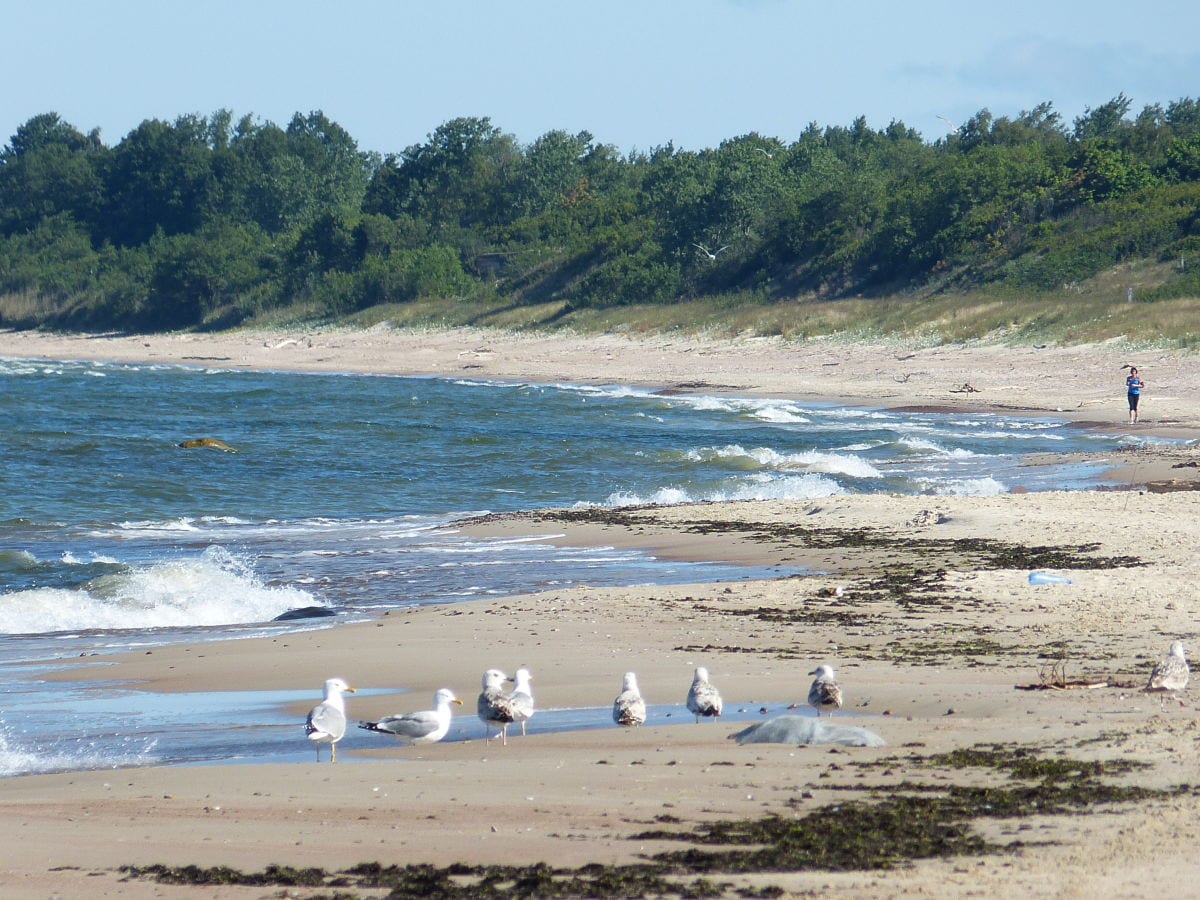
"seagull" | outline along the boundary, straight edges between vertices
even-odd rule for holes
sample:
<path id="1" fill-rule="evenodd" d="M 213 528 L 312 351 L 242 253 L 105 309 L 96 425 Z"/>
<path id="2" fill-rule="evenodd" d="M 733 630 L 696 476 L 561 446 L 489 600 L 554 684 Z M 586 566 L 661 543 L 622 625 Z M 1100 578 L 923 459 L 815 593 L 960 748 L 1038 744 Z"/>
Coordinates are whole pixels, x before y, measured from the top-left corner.
<path id="1" fill-rule="evenodd" d="M 613 720 L 618 726 L 633 727 L 639 726 L 645 722 L 646 716 L 646 708 L 645 703 L 639 691 L 635 673 L 627 672 L 623 676 L 621 693 L 615 698 L 613 706 Z"/>
<path id="2" fill-rule="evenodd" d="M 720 695 L 716 688 L 710 683 L 707 669 L 703 667 L 696 667 L 694 677 L 686 699 L 686 707 L 695 715 L 697 724 L 701 716 L 708 717 L 717 717 L 721 715 L 723 703 Z"/>
<path id="3" fill-rule="evenodd" d="M 708 248 L 701 244 L 693 242 L 693 246 L 697 247 L 701 251 L 711 260 L 715 261 L 718 255 L 726 249 L 728 249 L 728 245 L 723 246 L 714 252 L 710 251 Z"/>
<path id="4" fill-rule="evenodd" d="M 947 117 L 940 115 L 935 116 L 942 121 L 948 126 L 951 131 L 958 131 L 959 127 L 957 123 Z"/>
<path id="5" fill-rule="evenodd" d="M 753 149 L 763 154 L 769 159 L 773 158 L 774 154 L 771 153 L 764 149 L 760 147 L 754 147 Z"/>
<path id="6" fill-rule="evenodd" d="M 1170 646 L 1168 655 L 1154 667 L 1144 690 L 1148 692 L 1174 693 L 1185 689 L 1189 681 L 1190 671 L 1185 655 L 1185 647 L 1182 641 L 1173 641 Z"/>
<path id="7" fill-rule="evenodd" d="M 346 727 L 346 719 L 343 693 L 352 693 L 356 690 L 341 678 L 332 678 L 325 681 L 323 700 L 309 712 L 305 726 L 306 735 L 310 741 L 316 742 L 317 761 L 320 762 L 320 745 L 325 742 L 331 745 L 330 763 L 336 762 L 336 743 L 343 738 Z"/>
<path id="8" fill-rule="evenodd" d="M 462 705 L 462 701 L 456 697 L 450 689 L 442 688 L 434 694 L 434 709 L 394 715 L 385 717 L 375 722 L 360 722 L 358 727 L 380 733 L 393 735 L 410 744 L 438 742 L 444 738 L 449 729 L 452 717 L 451 704 Z"/>
<path id="9" fill-rule="evenodd" d="M 503 690 L 503 685 L 508 679 L 504 672 L 494 669 L 489 669 L 482 674 L 482 690 L 477 699 L 477 715 L 485 725 L 485 743 L 490 742 L 490 728 L 493 724 L 499 727 L 502 743 L 506 745 L 507 725 L 516 720 L 511 699 Z"/>
<path id="10" fill-rule="evenodd" d="M 514 721 L 520 722 L 522 735 L 526 733 L 526 722 L 534 713 L 534 702 L 530 684 L 532 677 L 528 668 L 522 667 L 516 671 L 514 678 L 515 684 L 514 691 L 508 696 L 512 706 Z"/>
<path id="11" fill-rule="evenodd" d="M 836 708 L 840 709 L 843 705 L 841 688 L 837 683 L 833 666 L 823 665 L 809 673 L 816 676 L 810 687 L 808 695 L 808 703 L 816 709 L 819 717 L 822 709 L 829 709 L 832 716 L 832 710 Z"/>

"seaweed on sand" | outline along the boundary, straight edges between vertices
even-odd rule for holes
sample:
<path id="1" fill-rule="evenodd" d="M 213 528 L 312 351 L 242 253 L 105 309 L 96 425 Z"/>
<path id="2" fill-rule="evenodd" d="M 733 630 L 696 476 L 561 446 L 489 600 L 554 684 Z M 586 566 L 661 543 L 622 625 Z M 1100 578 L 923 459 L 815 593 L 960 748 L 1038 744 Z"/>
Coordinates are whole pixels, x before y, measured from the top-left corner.
<path id="1" fill-rule="evenodd" d="M 1001 784 L 967 785 L 906 781 L 886 787 L 845 786 L 846 790 L 863 791 L 863 798 L 824 805 L 795 816 L 778 813 L 754 819 L 711 822 L 678 830 L 656 830 L 633 835 L 631 839 L 686 842 L 695 845 L 683 850 L 661 852 L 639 863 L 555 868 L 543 862 L 525 866 L 452 866 L 363 864 L 337 872 L 272 866 L 259 873 L 241 873 L 225 867 L 126 866 L 121 870 L 126 876 L 174 884 L 308 887 L 335 893 L 312 895 L 331 899 L 356 897 L 355 890 L 388 891 L 389 900 L 490 898 L 647 897 L 775 897 L 784 893 L 776 886 L 749 888 L 710 877 L 775 872 L 887 869 L 918 859 L 1010 852 L 1022 843 L 991 843 L 973 829 L 974 820 L 1085 812 L 1096 806 L 1150 800 L 1192 790 L 1187 785 L 1165 790 L 1116 783 L 1108 779 L 1146 765 L 1132 760 L 1102 761 L 1043 756 L 1028 747 L 976 746 L 926 757 L 890 758 L 862 764 L 893 767 L 902 761 L 913 769 L 979 769 L 986 781 L 1001 771 L 1009 777 Z"/>

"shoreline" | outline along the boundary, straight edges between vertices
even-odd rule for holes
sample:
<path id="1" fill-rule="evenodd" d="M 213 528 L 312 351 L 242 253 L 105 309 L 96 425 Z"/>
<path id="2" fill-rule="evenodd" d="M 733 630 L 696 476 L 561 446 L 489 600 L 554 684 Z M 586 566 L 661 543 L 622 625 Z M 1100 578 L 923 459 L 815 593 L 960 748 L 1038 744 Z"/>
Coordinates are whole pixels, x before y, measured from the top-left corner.
<path id="1" fill-rule="evenodd" d="M 623 672 L 636 670 L 648 703 L 681 705 L 694 665 L 706 665 L 731 707 L 812 715 L 805 705 L 809 673 L 818 664 L 836 665 L 847 702 L 838 721 L 875 730 L 888 742 L 882 749 L 736 744 L 727 737 L 742 726 L 723 720 L 511 736 L 506 748 L 479 738 L 405 749 L 385 737 L 372 745 L 348 742 L 336 766 L 219 764 L 41 774 L 4 779 L 0 820 L 19 840 L 0 845 L 0 892 L 10 897 L 258 898 L 275 887 L 173 885 L 121 878 L 119 865 L 225 865 L 258 872 L 269 865 L 322 866 L 334 871 L 372 860 L 387 864 L 630 864 L 689 844 L 634 836 L 717 821 L 818 815 L 849 800 L 879 800 L 902 782 L 996 785 L 1013 779 L 1003 772 L 930 767 L 936 755 L 989 745 L 1047 757 L 1144 762 L 1120 781 L 1150 793 L 1116 806 L 1007 819 L 973 818 L 973 832 L 1001 845 L 1021 842 L 1002 853 L 900 861 L 889 871 L 787 871 L 713 874 L 738 888 L 780 886 L 788 897 L 1154 895 L 1176 889 L 1192 870 L 1200 797 L 1196 792 L 1154 793 L 1197 780 L 1199 709 L 1187 692 L 1167 702 L 1139 691 L 1171 639 L 1200 645 L 1200 491 L 1150 489 L 1152 472 L 1179 487 L 1196 483 L 1197 447 L 1152 442 L 1127 451 L 1139 490 L 1014 493 L 986 496 L 839 495 L 809 501 L 742 501 L 588 511 L 536 510 L 462 525 L 515 535 L 539 527 L 577 544 L 623 545 L 694 558 L 812 567 L 814 574 L 684 585 L 575 588 L 395 610 L 377 620 L 241 640 L 164 647 L 64 661 L 48 681 L 127 682 L 131 692 L 312 690 L 315 699 L 289 705 L 303 747 L 302 715 L 315 702 L 319 682 L 333 674 L 361 688 L 406 687 L 349 698 L 353 721 L 427 706 L 429 694 L 449 685 L 466 704 L 459 714 L 483 735 L 472 708 L 479 671 L 529 665 L 540 710 L 603 707 L 613 702 Z M 1012 413 L 1002 402 L 1043 409 L 1054 392 L 1079 393 L 1074 422 L 1124 415 L 1124 398 L 1108 396 L 1125 351 L 938 347 L 913 351 L 877 345 L 560 336 L 532 338 L 487 332 L 242 333 L 111 338 L 0 333 L 0 357 L 223 365 L 288 371 L 340 371 L 657 386 Z M 1147 422 L 1137 433 L 1154 437 L 1200 436 L 1200 356 L 1157 353 L 1147 372 Z M 1016 690 L 1062 673 L 1110 686 L 1094 690 Z M 1057 388 L 1013 371 L 1021 360 L 1050 361 Z M 1030 586 L 1026 575 L 1036 569 L 1068 573 L 1073 584 Z M 949 391 L 968 381 L 990 398 Z M 895 364 L 928 374 L 895 380 Z"/>
<path id="2" fill-rule="evenodd" d="M 1060 347 L 1010 347 L 991 344 L 906 348 L 897 343 L 822 339 L 790 342 L 777 338 L 711 339 L 681 336 L 535 334 L 478 329 L 417 330 L 378 326 L 369 329 L 255 330 L 208 334 L 182 333 L 140 335 L 74 334 L 0 330 L 0 358 L 180 365 L 270 371 L 485 378 L 513 381 L 625 384 L 653 390 L 773 397 L 928 412 L 984 412 L 1061 418 L 1091 429 L 1166 437 L 1200 438 L 1200 354 L 1159 349 L 1137 353 L 1107 344 Z M 1140 424 L 1126 425 L 1122 365 L 1147 356 L 1151 362 L 1138 362 L 1148 381 Z"/>

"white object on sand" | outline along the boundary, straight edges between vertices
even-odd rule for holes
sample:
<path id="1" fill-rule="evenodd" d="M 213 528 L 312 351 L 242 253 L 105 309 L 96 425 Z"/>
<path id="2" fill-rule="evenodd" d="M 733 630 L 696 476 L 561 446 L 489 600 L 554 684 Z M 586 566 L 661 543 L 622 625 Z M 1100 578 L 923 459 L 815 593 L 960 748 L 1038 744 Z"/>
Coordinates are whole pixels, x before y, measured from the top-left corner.
<path id="1" fill-rule="evenodd" d="M 1029 573 L 1027 582 L 1031 585 L 1052 585 L 1072 584 L 1072 580 L 1068 577 L 1042 571 L 1034 571 Z"/>
<path id="2" fill-rule="evenodd" d="M 876 747 L 885 745 L 883 738 L 867 729 L 851 726 L 833 725 L 810 717 L 794 715 L 784 715 L 753 725 L 727 737 L 740 743 L 777 743 L 801 745 L 820 744 L 834 744 L 844 746 Z"/>

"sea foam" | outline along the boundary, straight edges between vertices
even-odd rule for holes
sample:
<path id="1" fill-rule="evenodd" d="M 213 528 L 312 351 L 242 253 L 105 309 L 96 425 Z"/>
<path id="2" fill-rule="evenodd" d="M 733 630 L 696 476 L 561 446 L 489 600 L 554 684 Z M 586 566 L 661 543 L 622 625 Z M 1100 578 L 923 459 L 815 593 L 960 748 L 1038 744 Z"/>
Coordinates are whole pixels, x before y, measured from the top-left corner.
<path id="1" fill-rule="evenodd" d="M 0 594 L 0 633 L 25 634 L 96 629 L 134 629 L 231 625 L 269 621 L 286 610 L 319 604 L 310 593 L 295 587 L 268 587 L 242 562 L 221 547 L 210 547 L 197 557 L 170 560 L 100 576 L 76 588 L 36 588 Z"/>

